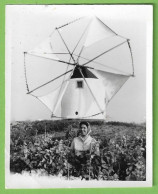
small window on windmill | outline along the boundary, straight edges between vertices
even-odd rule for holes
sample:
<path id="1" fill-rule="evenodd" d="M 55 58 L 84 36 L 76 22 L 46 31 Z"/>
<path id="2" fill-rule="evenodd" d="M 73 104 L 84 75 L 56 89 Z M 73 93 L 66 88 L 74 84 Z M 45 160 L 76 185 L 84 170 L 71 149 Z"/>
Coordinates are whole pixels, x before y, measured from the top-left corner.
<path id="1" fill-rule="evenodd" d="M 77 81 L 77 88 L 83 88 L 83 81 Z"/>

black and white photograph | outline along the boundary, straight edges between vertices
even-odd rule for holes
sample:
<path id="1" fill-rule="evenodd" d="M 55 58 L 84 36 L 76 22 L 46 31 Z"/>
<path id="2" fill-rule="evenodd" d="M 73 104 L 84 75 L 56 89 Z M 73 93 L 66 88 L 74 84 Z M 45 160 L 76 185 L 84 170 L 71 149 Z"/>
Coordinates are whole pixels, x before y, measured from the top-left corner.
<path id="1" fill-rule="evenodd" d="M 5 110 L 6 114 L 5 145 L 5 182 L 6 188 L 70 188 L 125 187 L 152 187 L 152 69 L 153 9 L 152 5 L 6 5 L 5 62 L 5 76 L 6 88 L 5 97 L 6 105 Z"/>

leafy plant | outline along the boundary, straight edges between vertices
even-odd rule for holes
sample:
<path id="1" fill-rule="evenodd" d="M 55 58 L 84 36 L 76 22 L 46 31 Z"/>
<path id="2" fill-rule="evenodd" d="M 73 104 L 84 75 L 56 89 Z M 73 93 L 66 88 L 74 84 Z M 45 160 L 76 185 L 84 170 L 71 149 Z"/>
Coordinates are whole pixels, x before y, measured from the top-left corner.
<path id="1" fill-rule="evenodd" d="M 43 172 L 47 175 L 59 176 L 65 176 L 68 180 L 72 177 L 76 177 L 80 179 L 91 180 L 91 179 L 102 180 L 111 180 L 115 181 L 120 180 L 127 181 L 142 181 L 146 180 L 146 145 L 145 126 L 143 125 L 116 123 L 101 124 L 97 126 L 95 122 L 91 124 L 93 132 L 92 135 L 98 142 L 100 149 L 100 155 L 96 155 L 93 151 L 91 153 L 87 151 L 78 156 L 71 152 L 70 147 L 72 140 L 77 134 L 77 127 L 78 121 L 69 123 L 68 121 L 59 125 L 58 125 L 57 121 L 52 127 L 51 122 L 43 121 L 41 122 L 38 121 L 34 122 L 19 122 L 11 124 L 10 167 L 11 172 L 20 173 L 24 171 L 29 171 L 30 173 L 34 171 L 39 171 Z M 51 129 L 57 127 L 57 129 L 51 132 Z M 62 124 L 64 129 L 62 132 Z M 45 129 L 47 127 L 47 132 Z"/>

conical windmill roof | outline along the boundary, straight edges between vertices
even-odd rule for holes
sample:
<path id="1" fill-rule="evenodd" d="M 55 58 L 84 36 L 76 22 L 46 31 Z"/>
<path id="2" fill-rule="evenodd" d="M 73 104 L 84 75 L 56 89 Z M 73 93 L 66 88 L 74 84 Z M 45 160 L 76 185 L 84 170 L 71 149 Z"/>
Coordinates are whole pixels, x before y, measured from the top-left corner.
<path id="1" fill-rule="evenodd" d="M 79 78 L 83 78 L 84 75 L 84 78 L 92 78 L 97 79 L 97 77 L 89 70 L 85 67 L 78 67 L 76 66 L 74 70 L 73 75 L 72 74 L 71 79 Z M 82 75 L 81 73 L 82 71 Z"/>

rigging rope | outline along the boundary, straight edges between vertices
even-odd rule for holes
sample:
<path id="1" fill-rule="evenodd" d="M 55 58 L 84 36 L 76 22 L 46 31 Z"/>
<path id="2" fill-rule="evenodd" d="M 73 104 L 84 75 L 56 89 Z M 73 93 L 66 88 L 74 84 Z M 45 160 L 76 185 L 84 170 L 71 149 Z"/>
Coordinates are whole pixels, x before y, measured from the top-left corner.
<path id="1" fill-rule="evenodd" d="M 69 53 L 75 64 L 75 58 L 74 60 L 73 56 L 68 47 L 61 34 L 57 28 L 56 29 L 60 36 L 63 42 Z"/>
<path id="2" fill-rule="evenodd" d="M 63 85 L 65 81 L 65 76 L 67 75 L 64 75 L 63 78 L 63 80 L 59 91 L 57 99 L 58 99 L 56 103 L 57 105 L 61 91 Z M 68 70 L 69 65 L 67 65 L 66 73 Z M 71 78 L 71 73 L 70 76 Z M 71 60 L 71 57 L 70 58 Z M 69 59 L 69 61 L 70 61 L 70 60 Z M 74 68 L 75 68 L 75 67 L 74 66 Z M 55 109 L 55 108 L 54 107 L 54 109 Z"/>
<path id="3" fill-rule="evenodd" d="M 89 22 L 82 34 L 77 44 L 72 53 L 73 54 L 79 43 L 86 32 L 91 22 Z M 80 55 L 83 49 L 84 45 L 83 45 L 81 50 L 79 54 Z M 78 57 L 77 59 L 77 64 L 78 62 Z"/>
<path id="4" fill-rule="evenodd" d="M 132 65 L 133 71 L 133 77 L 134 75 L 134 67 L 133 54 L 132 49 L 130 45 L 129 38 L 127 41 L 129 48 L 131 56 Z"/>
<path id="5" fill-rule="evenodd" d="M 62 55 L 69 55 L 69 53 L 62 53 L 50 52 L 43 52 L 43 54 L 52 54 L 59 55 L 57 54 Z"/>
<path id="6" fill-rule="evenodd" d="M 66 63 L 67 64 L 75 66 L 74 65 L 73 63 L 65 62 L 67 61 L 58 60 L 46 57 L 35 54 L 31 53 L 27 52 L 29 53 L 24 53 L 27 54 L 38 57 L 50 60 L 62 63 Z"/>
<path id="7" fill-rule="evenodd" d="M 118 88 L 118 89 L 114 94 L 111 99 L 106 102 L 109 103 L 112 99 L 118 92 L 123 86 L 127 81 L 128 79 L 123 83 L 123 85 Z M 127 77 L 129 77 L 128 75 Z"/>
<path id="8" fill-rule="evenodd" d="M 106 51 L 95 57 L 89 61 L 83 64 L 83 66 L 86 65 L 91 62 L 103 55 L 112 50 L 120 46 L 126 42 L 127 42 L 127 40 L 119 44 L 114 47 L 113 47 Z"/>
<path id="9" fill-rule="evenodd" d="M 96 116 L 100 114 L 102 114 L 102 112 L 101 112 L 88 116 L 84 117 L 72 118 L 73 119 L 84 119 Z M 54 116 L 56 115 L 51 115 L 52 119 L 53 117 L 57 118 L 66 119 L 72 119 L 70 118 L 64 117 Z"/>
<path id="10" fill-rule="evenodd" d="M 107 66 L 108 65 L 105 65 L 96 61 L 93 61 L 93 63 L 100 65 L 104 67 L 106 67 L 113 70 L 117 71 L 124 74 L 125 74 L 127 73 L 116 68 Z M 91 60 L 84 57 L 82 57 L 80 56 L 81 59 L 85 59 L 85 60 L 89 61 Z M 87 66 L 85 67 L 90 68 L 96 70 L 100 70 L 98 69 Z M 80 55 L 73 54 L 73 55 L 78 56 Z M 80 65 L 81 67 L 83 66 L 81 65 Z M 123 74 L 119 74 L 121 75 Z"/>
<path id="11" fill-rule="evenodd" d="M 25 82 L 27 90 L 27 92 L 29 92 L 29 88 L 27 80 L 26 67 L 26 60 L 25 62 L 26 58 L 26 52 L 24 52 L 24 68 Z"/>
<path id="12" fill-rule="evenodd" d="M 59 29 L 69 25 L 77 21 L 82 19 L 83 18 L 85 17 L 81 17 L 79 18 L 78 18 L 74 20 L 63 25 L 56 28 L 57 29 Z"/>
<path id="13" fill-rule="evenodd" d="M 89 89 L 97 105 L 102 113 L 103 115 L 103 111 L 100 106 L 93 93 L 91 90 L 91 89 L 88 84 L 84 76 L 80 67 L 79 66 L 79 70 L 84 80 L 87 85 L 87 86 Z"/>
<path id="14" fill-rule="evenodd" d="M 100 112 L 89 116 L 76 118 L 72 118 L 73 119 L 83 119 L 90 118 L 96 116 L 100 114 L 103 114 L 103 112 Z M 65 119 L 69 119 L 67 117 L 65 117 L 59 116 L 61 117 L 53 115 L 54 114 L 50 111 L 52 113 L 51 118 L 54 118 L 52 117 L 56 118 Z M 42 102 L 42 104 L 46 107 L 47 107 L 38 97 L 32 94 L 29 95 L 31 95 L 37 99 L 41 102 Z M 69 120 L 70 119 L 71 119 L 70 117 Z"/>
<path id="15" fill-rule="evenodd" d="M 72 71 L 72 69 L 68 71 L 63 74 L 62 74 L 59 76 L 41 85 L 28 92 L 27 94 L 29 94 L 42 87 L 46 85 L 59 78 Z"/>
<path id="16" fill-rule="evenodd" d="M 118 34 L 115 32 L 108 26 L 99 18 L 97 17 L 98 20 L 104 25 L 112 32 L 116 35 Z"/>
<path id="17" fill-rule="evenodd" d="M 60 102 L 62 97 L 63 97 L 64 94 L 66 89 L 67 89 L 69 82 L 74 71 L 76 66 L 75 66 L 71 73 L 70 74 L 69 79 L 68 77 L 68 81 L 63 91 L 62 92 L 61 97 L 60 95 L 60 91 L 61 93 L 62 86 L 64 82 L 64 78 L 62 84 L 61 85 L 59 93 L 57 99 L 58 99 L 54 108 L 53 112 L 55 112 L 59 103 Z M 71 58 L 70 57 L 70 59 L 71 59 Z M 64 77 L 65 77 L 65 76 L 64 75 Z M 60 98 L 59 99 L 59 97 L 60 97 Z"/>

